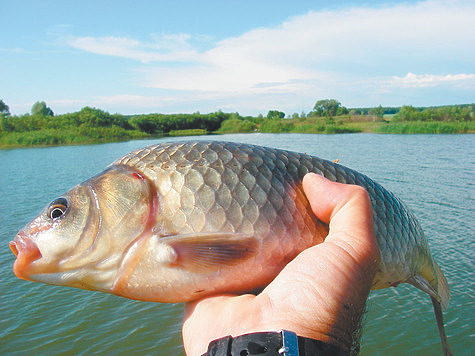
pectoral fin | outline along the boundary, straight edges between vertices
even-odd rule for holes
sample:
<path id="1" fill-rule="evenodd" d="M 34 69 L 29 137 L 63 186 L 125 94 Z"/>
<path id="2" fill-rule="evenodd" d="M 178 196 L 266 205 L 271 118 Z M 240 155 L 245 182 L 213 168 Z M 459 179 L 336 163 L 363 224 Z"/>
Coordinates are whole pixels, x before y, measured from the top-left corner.
<path id="1" fill-rule="evenodd" d="M 253 237 L 245 234 L 235 233 L 194 233 L 192 234 L 185 234 L 166 237 L 161 238 L 161 242 L 166 244 L 173 248 L 177 256 L 175 264 L 192 272 L 204 273 L 216 271 L 224 267 L 238 264 L 246 260 L 255 255 L 257 248 L 257 240 Z"/>

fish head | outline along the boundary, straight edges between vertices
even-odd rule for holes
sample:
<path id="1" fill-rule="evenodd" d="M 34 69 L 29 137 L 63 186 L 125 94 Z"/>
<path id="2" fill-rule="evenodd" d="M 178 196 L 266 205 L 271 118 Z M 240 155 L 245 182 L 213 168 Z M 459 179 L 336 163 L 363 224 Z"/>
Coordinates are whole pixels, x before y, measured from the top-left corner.
<path id="1" fill-rule="evenodd" d="M 12 269 L 16 276 L 22 279 L 56 285 L 61 285 L 110 292 L 119 265 L 124 254 L 132 241 L 151 229 L 150 221 L 154 207 L 154 201 L 149 183 L 142 175 L 125 167 L 113 166 L 102 173 L 78 185 L 65 194 L 55 199 L 45 207 L 37 217 L 22 229 L 10 243 L 10 248 L 17 258 Z"/>

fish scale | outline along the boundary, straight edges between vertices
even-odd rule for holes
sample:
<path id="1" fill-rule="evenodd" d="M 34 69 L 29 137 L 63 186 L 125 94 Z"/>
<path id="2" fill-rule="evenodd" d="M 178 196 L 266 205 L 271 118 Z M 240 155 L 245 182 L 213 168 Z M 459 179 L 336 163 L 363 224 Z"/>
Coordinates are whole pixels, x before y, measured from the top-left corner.
<path id="1" fill-rule="evenodd" d="M 360 185 L 367 190 L 373 206 L 375 231 L 381 255 L 381 262 L 373 282 L 373 289 L 385 288 L 405 282 L 410 283 L 431 296 L 445 355 L 450 355 L 442 322 L 442 309 L 448 306 L 449 290 L 445 277 L 432 257 L 421 227 L 412 213 L 390 192 L 366 176 L 339 164 L 305 154 L 247 144 L 213 141 L 186 141 L 159 144 L 134 151 L 116 161 L 103 172 L 78 185 L 46 207 L 41 214 L 17 234 L 10 246 L 17 258 L 13 269 L 19 278 L 49 283 L 102 291 L 140 300 L 163 302 L 185 302 L 217 293 L 255 291 L 270 283 L 286 264 L 306 248 L 324 241 L 329 227 L 315 217 L 302 189 L 302 178 L 309 172 L 314 172 L 336 182 Z"/>

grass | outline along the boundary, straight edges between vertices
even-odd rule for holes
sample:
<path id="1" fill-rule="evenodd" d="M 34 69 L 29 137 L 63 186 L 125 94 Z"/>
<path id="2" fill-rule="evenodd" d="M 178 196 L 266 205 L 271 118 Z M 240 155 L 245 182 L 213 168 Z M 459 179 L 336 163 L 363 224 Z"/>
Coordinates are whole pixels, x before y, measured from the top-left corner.
<path id="1" fill-rule="evenodd" d="M 250 126 L 248 122 L 240 120 L 230 120 L 224 121 L 221 128 L 216 133 L 233 133 L 238 132 L 242 133 L 255 131 L 267 133 L 298 133 L 321 134 L 360 133 L 385 133 L 408 134 L 420 134 L 424 133 L 428 134 L 441 133 L 475 133 L 475 121 L 456 122 L 422 121 L 407 121 L 403 122 L 391 121 L 394 115 L 383 118 L 379 118 L 370 116 L 348 115 L 333 118 L 309 117 L 302 119 L 263 119 L 254 126 Z"/>
<path id="2" fill-rule="evenodd" d="M 186 129 L 182 130 L 171 130 L 168 134 L 168 136 L 184 136 L 201 135 L 205 135 L 208 133 L 207 130 L 203 129 Z"/>
<path id="3" fill-rule="evenodd" d="M 56 129 L 47 129 L 35 131 L 15 132 L 3 133 L 0 137 L 0 147 L 5 148 L 41 146 L 66 145 L 84 144 L 110 142 L 144 138 L 150 136 L 142 132 L 135 130 L 126 130 L 116 126 L 111 127 L 94 128 L 86 127 L 82 127 L 75 129 L 66 129 L 62 130 Z"/>
<path id="4" fill-rule="evenodd" d="M 475 132 L 475 121 L 458 122 L 418 121 L 407 121 L 405 122 L 391 122 L 381 126 L 374 132 L 381 133 L 408 134 L 444 134 L 467 133 L 471 133 Z"/>
<path id="5" fill-rule="evenodd" d="M 248 120 L 242 120 L 234 118 L 231 118 L 224 121 L 216 132 L 217 133 L 241 133 L 252 132 L 257 129 L 256 128 L 256 124 Z"/>
<path id="6" fill-rule="evenodd" d="M 288 130 L 285 132 L 298 133 L 332 134 L 345 133 L 355 133 L 362 132 L 361 128 L 351 125 L 343 119 L 339 119 L 335 120 L 334 119 L 314 118 L 308 118 L 305 120 L 298 119 L 292 120 L 288 120 L 286 129 Z"/>

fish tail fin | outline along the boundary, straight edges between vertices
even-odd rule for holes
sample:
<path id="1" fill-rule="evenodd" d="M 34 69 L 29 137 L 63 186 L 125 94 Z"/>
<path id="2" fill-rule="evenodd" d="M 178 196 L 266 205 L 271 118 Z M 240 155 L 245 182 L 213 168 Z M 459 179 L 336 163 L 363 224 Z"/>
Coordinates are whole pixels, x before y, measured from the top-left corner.
<path id="1" fill-rule="evenodd" d="M 444 356 L 452 356 L 452 353 L 449 347 L 446 334 L 445 332 L 442 312 L 441 303 L 435 298 L 431 296 L 431 299 L 433 306 L 436 319 L 443 351 Z"/>
<path id="2" fill-rule="evenodd" d="M 433 260 L 431 264 L 427 264 L 421 269 L 419 273 L 413 276 L 406 281 L 414 286 L 419 289 L 427 293 L 441 304 L 442 310 L 446 310 L 448 306 L 450 298 L 450 292 L 448 284 L 446 279 L 444 275 L 439 267 L 435 261 Z"/>
<path id="3" fill-rule="evenodd" d="M 437 294 L 439 295 L 440 299 L 440 304 L 442 308 L 442 310 L 446 311 L 450 300 L 450 290 L 446 279 L 444 275 L 436 262 L 434 260 L 434 266 L 436 271 L 437 277 Z"/>
<path id="4" fill-rule="evenodd" d="M 448 343 L 444 327 L 442 310 L 446 310 L 448 306 L 450 298 L 450 290 L 446 279 L 441 270 L 435 261 L 433 261 L 433 268 L 423 268 L 420 275 L 416 275 L 410 278 L 407 282 L 422 290 L 430 295 L 433 306 L 436 319 L 441 342 L 444 354 L 444 356 L 452 356 Z"/>

